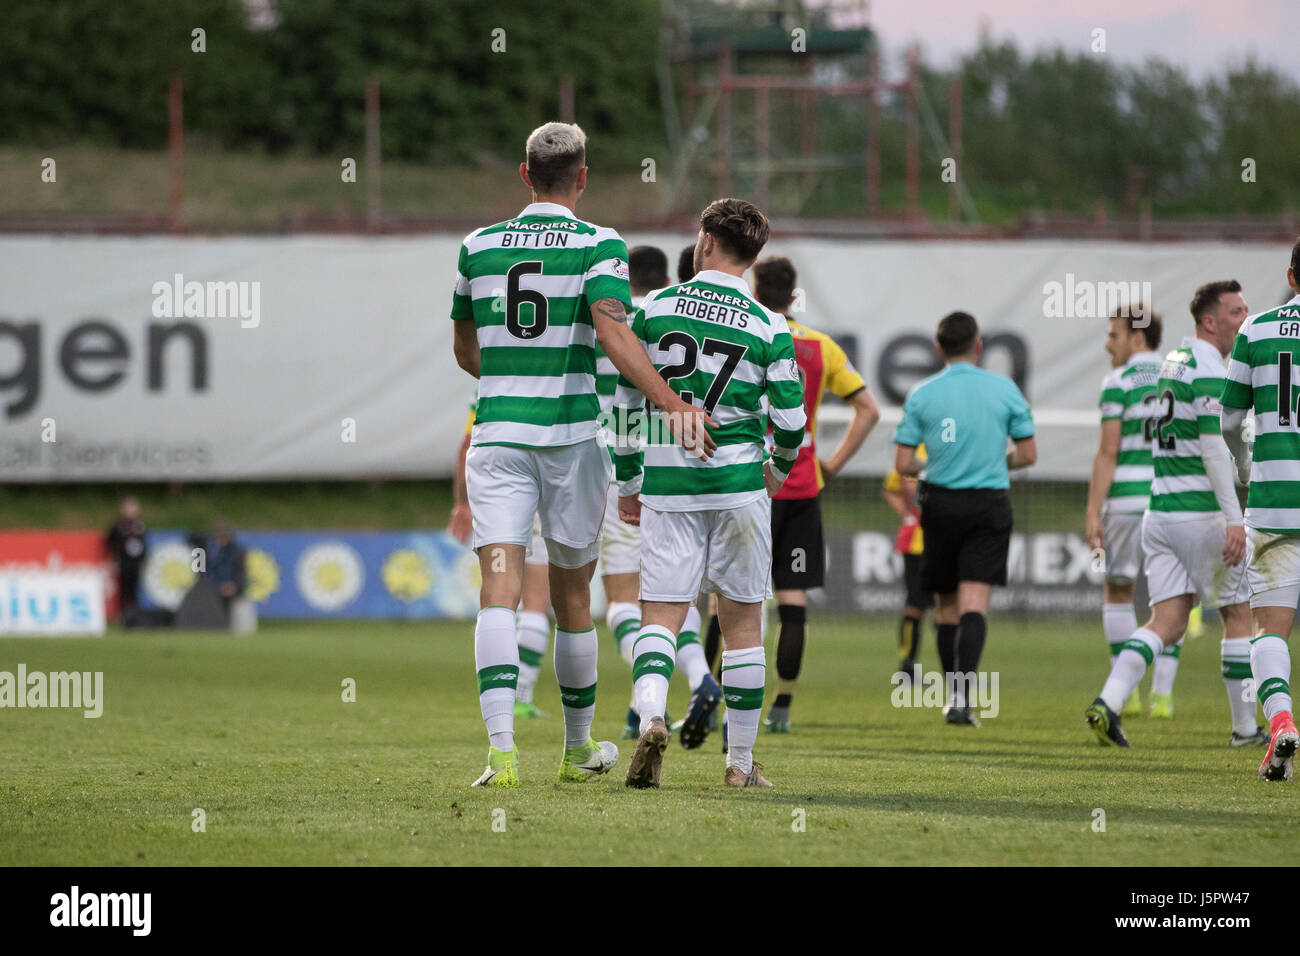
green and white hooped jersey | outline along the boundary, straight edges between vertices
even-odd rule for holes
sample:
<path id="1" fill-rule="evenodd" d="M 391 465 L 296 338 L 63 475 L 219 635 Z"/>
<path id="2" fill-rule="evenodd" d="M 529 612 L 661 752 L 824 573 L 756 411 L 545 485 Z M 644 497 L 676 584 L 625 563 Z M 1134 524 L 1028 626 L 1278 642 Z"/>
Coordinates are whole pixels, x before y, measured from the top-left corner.
<path id="1" fill-rule="evenodd" d="M 711 432 L 718 446 L 713 459 L 691 457 L 669 434 L 657 409 L 651 411 L 649 420 L 638 423 L 636 413 L 644 408 L 644 398 L 624 377 L 619 379 L 613 412 L 619 438 L 613 449 L 620 494 L 640 493 L 643 503 L 658 511 L 681 512 L 737 508 L 766 495 L 762 468 L 764 459 L 764 397 L 773 431 L 772 465 L 787 476 L 795 461 L 804 433 L 806 416 L 793 342 L 785 318 L 758 304 L 743 277 L 705 269 L 688 282 L 648 294 L 632 325 L 655 367 L 677 395 L 708 412 L 719 427 Z"/>
<path id="2" fill-rule="evenodd" d="M 1107 513 L 1142 513 L 1148 506 L 1153 475 L 1152 434 L 1156 387 L 1162 360 L 1157 352 L 1145 351 L 1134 354 L 1124 365 L 1114 369 L 1103 380 L 1100 401 L 1101 421 L 1120 420 L 1121 436 L 1115 472 L 1105 503 Z"/>
<path id="3" fill-rule="evenodd" d="M 550 203 L 533 203 L 513 219 L 474 231 L 461 244 L 451 318 L 475 323 L 481 355 L 478 407 L 471 439 L 472 445 L 557 446 L 576 443 L 597 436 L 600 409 L 596 388 L 595 333 L 589 307 L 600 298 L 614 298 L 631 310 L 626 245 L 616 231 L 576 219 L 566 207 Z"/>
<path id="4" fill-rule="evenodd" d="M 1220 510 L 1202 459 L 1201 435 L 1220 434 L 1220 396 L 1226 371 L 1222 357 L 1212 345 L 1199 339 L 1185 337 L 1180 347 L 1170 352 L 1162 363 L 1156 388 L 1152 449 L 1154 460 L 1154 476 L 1149 511 L 1167 514 L 1202 515 Z"/>
<path id="5" fill-rule="evenodd" d="M 1296 421 L 1300 396 L 1300 295 L 1283 305 L 1248 318 L 1235 338 L 1221 399 L 1224 408 L 1254 409 L 1254 442 L 1245 519 L 1246 525 L 1269 533 L 1300 534 L 1300 422 Z"/>

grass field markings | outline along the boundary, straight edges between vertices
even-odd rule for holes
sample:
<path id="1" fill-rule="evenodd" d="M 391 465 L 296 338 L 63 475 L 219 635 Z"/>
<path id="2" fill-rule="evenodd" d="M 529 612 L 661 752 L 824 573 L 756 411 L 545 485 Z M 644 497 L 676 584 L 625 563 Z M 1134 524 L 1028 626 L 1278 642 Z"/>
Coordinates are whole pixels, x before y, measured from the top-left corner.
<path id="1" fill-rule="evenodd" d="M 347 677 L 343 679 L 341 683 L 342 690 L 341 697 L 343 703 L 356 703 L 356 682 L 354 678 Z"/>

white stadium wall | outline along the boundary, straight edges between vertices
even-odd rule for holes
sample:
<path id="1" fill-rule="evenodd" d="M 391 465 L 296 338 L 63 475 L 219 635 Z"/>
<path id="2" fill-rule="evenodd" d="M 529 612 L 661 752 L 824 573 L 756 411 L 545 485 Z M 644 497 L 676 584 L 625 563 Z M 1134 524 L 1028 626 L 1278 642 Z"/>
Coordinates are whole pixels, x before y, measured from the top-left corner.
<path id="1" fill-rule="evenodd" d="M 0 237 L 0 481 L 437 477 L 450 475 L 474 384 L 454 363 L 449 306 L 459 235 L 422 237 L 172 238 Z M 1149 245 L 1071 241 L 891 242 L 798 239 L 773 241 L 766 252 L 790 256 L 800 273 L 801 319 L 844 340 L 851 336 L 858 367 L 885 407 L 887 423 L 897 422 L 897 400 L 933 360 L 926 343 L 939 317 L 957 308 L 972 312 L 982 324 L 990 368 L 1021 378 L 1040 426 L 1039 478 L 1085 479 L 1094 447 L 1097 388 L 1109 364 L 1102 348 L 1109 297 L 1147 288 L 1165 323 L 1165 349 L 1190 332 L 1187 304 L 1197 284 L 1220 277 L 1240 279 L 1253 312 L 1283 299 L 1288 250 L 1285 246 L 1208 243 Z M 889 467 L 891 427 L 880 427 L 849 467 L 858 474 L 878 474 Z M 666 250 L 672 269 L 687 234 L 627 234 L 629 244 L 652 243 Z M 827 408 L 823 441 L 844 424 L 843 409 Z"/>

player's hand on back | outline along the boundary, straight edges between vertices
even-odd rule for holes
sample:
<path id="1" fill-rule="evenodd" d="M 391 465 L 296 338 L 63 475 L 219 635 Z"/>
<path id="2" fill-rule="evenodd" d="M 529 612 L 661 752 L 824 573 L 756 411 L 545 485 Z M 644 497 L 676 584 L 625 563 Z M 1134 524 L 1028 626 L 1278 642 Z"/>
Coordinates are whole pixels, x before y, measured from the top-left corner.
<path id="1" fill-rule="evenodd" d="M 639 494 L 618 497 L 618 517 L 625 523 L 639 527 L 642 507 Z"/>
<path id="2" fill-rule="evenodd" d="M 680 400 L 677 407 L 666 411 L 666 420 L 670 431 L 680 444 L 689 452 L 700 458 L 712 458 L 716 451 L 716 442 L 705 427 L 716 427 L 716 423 L 704 410 Z"/>
<path id="3" fill-rule="evenodd" d="M 1246 542 L 1244 527 L 1240 525 L 1227 526 L 1226 533 L 1226 541 L 1223 553 L 1223 561 L 1230 566 L 1235 566 L 1243 560 L 1245 554 Z"/>
<path id="4" fill-rule="evenodd" d="M 774 497 L 779 491 L 783 483 L 784 478 L 775 468 L 769 458 L 763 464 L 763 472 L 766 490 L 769 498 Z"/>

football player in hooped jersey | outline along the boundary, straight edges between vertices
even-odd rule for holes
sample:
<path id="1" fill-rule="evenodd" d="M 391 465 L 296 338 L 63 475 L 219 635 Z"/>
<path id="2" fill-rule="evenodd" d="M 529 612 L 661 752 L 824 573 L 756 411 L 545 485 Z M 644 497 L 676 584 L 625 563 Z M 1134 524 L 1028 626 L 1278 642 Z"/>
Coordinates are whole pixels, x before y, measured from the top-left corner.
<path id="1" fill-rule="evenodd" d="M 1152 613 L 1146 625 L 1135 630 L 1119 651 L 1100 695 L 1085 711 L 1086 720 L 1102 744 L 1130 745 L 1120 725 L 1119 710 L 1157 656 L 1186 632 L 1190 610 L 1199 598 L 1206 607 L 1219 609 L 1224 629 L 1221 656 L 1233 727 L 1232 746 L 1264 742 L 1255 721 L 1255 699 L 1248 691 L 1249 671 L 1239 667 L 1250 655 L 1250 618 L 1244 576 L 1246 540 L 1241 509 L 1235 492 L 1233 462 L 1220 430 L 1220 398 L 1226 373 L 1224 360 L 1246 315 L 1246 305 L 1236 280 L 1207 283 L 1198 289 L 1190 305 L 1196 332 L 1165 357 L 1158 377 L 1152 445 L 1154 472 L 1149 506 L 1143 521 L 1142 542 Z"/>
<path id="2" fill-rule="evenodd" d="M 1257 775 L 1265 781 L 1291 780 L 1300 737 L 1292 714 L 1291 661 L 1288 643 L 1300 597 L 1300 473 L 1300 379 L 1296 363 L 1300 356 L 1300 243 L 1293 245 L 1287 279 L 1295 296 L 1283 305 L 1249 318 L 1235 339 L 1222 396 L 1221 424 L 1225 438 L 1242 466 L 1249 456 L 1249 487 L 1245 517 L 1251 552 L 1247 575 L 1255 638 L 1250 642 L 1248 674 L 1253 674 L 1257 696 L 1269 725 L 1268 748 Z M 1244 430 L 1247 412 L 1253 412 L 1253 455 L 1246 456 Z"/>
<path id="3" fill-rule="evenodd" d="M 1105 549 L 1103 628 L 1111 662 L 1138 625 L 1133 600 L 1134 585 L 1142 563 L 1141 534 L 1143 515 L 1149 502 L 1153 468 L 1151 448 L 1156 385 L 1163 358 L 1157 351 L 1162 335 L 1162 320 L 1145 306 L 1118 310 L 1109 320 L 1105 346 L 1113 367 L 1103 380 L 1100 400 L 1101 436 L 1093 462 L 1086 515 L 1086 535 L 1089 547 Z M 1182 639 L 1155 659 L 1150 711 L 1153 717 L 1172 717 L 1172 690 Z M 1136 689 L 1126 702 L 1120 716 L 1140 714 L 1140 702 Z"/>
<path id="4" fill-rule="evenodd" d="M 643 625 L 634 644 L 634 686 L 641 731 L 625 782 L 635 788 L 657 787 L 669 731 L 663 716 L 677 639 L 691 603 L 701 589 L 717 593 L 723 642 L 722 687 L 731 732 L 723 782 L 735 787 L 772 786 L 752 759 L 765 685 L 765 657 L 761 643 L 761 606 L 767 591 L 771 560 L 770 496 L 777 492 L 798 456 L 806 419 L 793 342 L 784 317 L 761 306 L 742 277 L 769 238 L 770 228 L 761 210 L 741 199 L 720 199 L 703 210 L 695 257 L 697 273 L 689 282 L 649 293 L 632 329 L 662 377 L 681 398 L 700 403 L 716 420 L 717 456 L 707 461 L 688 454 L 657 431 L 658 410 L 645 417 L 642 398 L 621 377 L 613 408 L 618 439 L 613 446 L 621 519 L 642 524 L 641 571 Z M 765 398 L 775 449 L 765 461 L 763 412 Z"/>
<path id="5" fill-rule="evenodd" d="M 562 702 L 566 739 L 558 779 L 578 783 L 615 766 L 617 747 L 591 739 L 597 672 L 597 638 L 590 614 L 590 584 L 598 552 L 611 462 L 600 440 L 594 345 L 598 343 L 625 378 L 668 414 L 668 424 L 688 449 L 707 457 L 717 445 L 704 427 L 712 422 L 706 412 L 680 399 L 657 373 L 625 321 L 631 307 L 626 246 L 616 231 L 577 219 L 573 211 L 586 186 L 585 135 L 577 125 L 550 122 L 530 134 L 519 173 L 534 199 L 517 217 L 473 231 L 461 246 L 451 313 L 457 364 L 479 380 L 479 400 L 466 465 L 466 484 L 483 581 L 475 633 L 475 655 L 480 707 L 489 735 L 488 767 L 474 784 L 508 788 L 519 785 L 513 722 L 519 663 L 515 624 L 534 514 L 538 515 L 549 558 L 552 606 L 555 614 L 554 665 Z"/>

